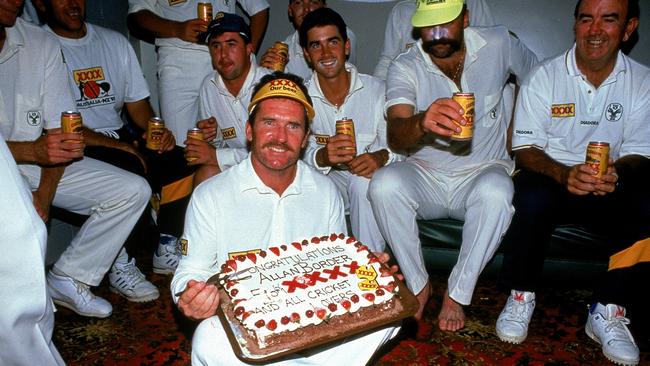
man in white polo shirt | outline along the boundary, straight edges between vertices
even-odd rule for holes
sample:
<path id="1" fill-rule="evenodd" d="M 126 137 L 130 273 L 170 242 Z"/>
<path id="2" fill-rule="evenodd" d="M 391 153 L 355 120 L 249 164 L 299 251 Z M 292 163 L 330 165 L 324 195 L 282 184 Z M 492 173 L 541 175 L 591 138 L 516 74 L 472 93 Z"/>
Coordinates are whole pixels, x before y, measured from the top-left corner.
<path id="1" fill-rule="evenodd" d="M 338 13 L 329 8 L 322 8 L 309 13 L 305 18 L 299 30 L 301 41 L 305 55 L 314 67 L 314 71 L 308 83 L 308 90 L 313 102 L 316 115 L 313 122 L 308 146 L 304 155 L 304 161 L 313 166 L 332 179 L 341 192 L 350 214 L 352 232 L 355 237 L 375 251 L 384 251 L 385 242 L 380 233 L 367 197 L 368 186 L 370 179 L 377 170 L 395 159 L 395 155 L 389 152 L 386 141 L 386 125 L 383 109 L 385 101 L 385 86 L 382 81 L 369 75 L 359 73 L 354 65 L 346 62 L 346 56 L 349 52 L 350 43 L 347 37 L 345 22 Z M 336 121 L 344 118 L 352 119 L 354 124 L 354 136 L 336 133 Z"/>
<path id="2" fill-rule="evenodd" d="M 390 62 L 399 54 L 414 46 L 417 41 L 413 36 L 413 28 L 410 20 L 415 12 L 417 2 L 413 0 L 402 0 L 393 7 L 387 19 L 383 47 L 379 60 L 373 75 L 385 81 Z M 469 15 L 469 24 L 472 26 L 493 26 L 495 23 L 486 0 L 467 0 L 466 2 Z"/>
<path id="3" fill-rule="evenodd" d="M 201 41 L 201 36 L 206 30 L 209 23 L 197 18 L 197 6 L 200 1 L 212 4 L 213 14 L 220 12 L 235 13 L 237 4 L 250 16 L 251 26 L 251 39 L 254 53 L 263 40 L 269 18 L 269 3 L 265 0 L 187 0 L 183 1 L 151 0 L 129 0 L 129 14 L 127 19 L 130 31 L 139 36 L 155 39 L 158 59 L 158 90 L 161 115 L 174 136 L 178 145 L 185 141 L 187 129 L 194 127 L 198 114 L 198 91 L 202 82 L 212 70 L 208 48 Z"/>
<path id="4" fill-rule="evenodd" d="M 207 42 L 214 70 L 212 75 L 204 80 L 199 91 L 199 119 L 198 126 L 202 128 L 204 135 L 204 140 L 187 139 L 186 146 L 186 156 L 191 159 L 190 164 L 199 166 L 194 179 L 195 186 L 211 176 L 215 175 L 244 160 L 248 154 L 245 126 L 247 118 L 247 106 L 250 101 L 252 90 L 256 82 L 271 71 L 257 66 L 254 60 L 250 28 L 239 15 L 228 13 L 218 13 L 210 24 L 207 33 Z"/>
<path id="5" fill-rule="evenodd" d="M 208 278 L 220 271 L 220 265 L 229 258 L 229 253 L 265 249 L 276 244 L 297 241 L 322 234 L 346 232 L 343 203 L 337 189 L 331 181 L 299 160 L 301 151 L 306 145 L 309 132 L 309 120 L 313 118 L 314 111 L 306 89 L 299 79 L 289 74 L 277 73 L 263 77 L 253 91 L 254 96 L 249 107 L 250 117 L 246 127 L 246 136 L 251 145 L 251 152 L 246 160 L 201 184 L 195 191 L 188 209 L 184 238 L 187 250 L 171 283 L 172 293 L 183 293 L 173 298 L 182 313 L 192 319 L 202 320 L 194 334 L 192 345 L 192 365 L 248 365 L 235 356 L 218 316 L 214 315 L 220 300 L 216 286 L 204 283 Z M 343 364 L 365 365 L 379 347 L 395 334 L 397 328 L 390 326 L 311 351 L 306 355 L 296 354 L 272 363 L 276 365 L 293 365 L 298 364 L 321 365 Z M 284 85 L 279 92 L 273 85 Z"/>
<path id="6" fill-rule="evenodd" d="M 504 85 L 512 72 L 520 77 L 526 74 L 537 61 L 534 54 L 504 27 L 474 28 L 468 26 L 469 19 L 462 0 L 433 1 L 420 0 L 411 22 L 421 35 L 421 41 L 393 61 L 388 71 L 387 88 L 388 143 L 393 150 L 410 154 L 404 162 L 396 162 L 378 171 L 372 179 L 369 190 L 370 200 L 382 234 L 391 247 L 403 271 L 409 288 L 418 295 L 421 306 L 416 318 L 420 317 L 430 293 L 430 285 L 422 254 L 416 219 L 454 218 L 464 220 L 462 242 L 458 260 L 449 278 L 438 319 L 440 329 L 454 331 L 464 327 L 465 317 L 462 306 L 469 304 L 479 275 L 496 250 L 513 212 L 511 201 L 513 188 L 510 176 L 513 166 L 506 149 L 508 123 L 506 105 L 503 96 Z M 461 131 L 458 123 L 466 124 L 461 106 L 450 98 L 458 91 L 473 92 L 475 99 L 475 115 L 472 140 L 458 141 L 451 139 L 452 133 Z"/>
<path id="7" fill-rule="evenodd" d="M 311 77 L 312 69 L 305 59 L 305 55 L 299 39 L 299 29 L 306 15 L 313 11 L 327 6 L 326 0 L 289 0 L 288 11 L 288 16 L 296 32 L 289 35 L 283 42 L 288 45 L 288 61 L 284 71 L 290 73 L 300 76 L 303 80 L 307 80 Z M 281 56 L 277 53 L 277 49 L 271 47 L 260 57 L 260 65 L 264 67 L 272 69 L 275 64 L 281 60 Z M 348 27 L 347 32 L 350 43 L 350 49 L 348 57 L 348 61 L 352 64 L 356 64 L 356 37 L 353 31 Z"/>
<path id="8" fill-rule="evenodd" d="M 639 22 L 639 0 L 579 0 L 575 12 L 575 45 L 565 52 L 543 63 L 531 73 L 522 86 L 515 114 L 513 144 L 517 163 L 521 170 L 514 178 L 515 192 L 513 201 L 516 211 L 511 225 L 503 241 L 505 252 L 500 281 L 511 293 L 496 325 L 497 335 L 505 341 L 519 344 L 525 340 L 535 304 L 535 295 L 552 231 L 556 225 L 564 223 L 577 224 L 605 237 L 612 254 L 632 246 L 635 242 L 650 237 L 650 191 L 647 186 L 650 174 L 650 69 L 629 58 L 620 51 L 621 44 L 627 41 Z M 616 363 L 630 365 L 639 363 L 639 350 L 627 328 L 626 310 L 622 305 L 633 307 L 638 320 L 647 312 L 647 304 L 638 294 L 638 280 L 650 278 L 646 261 L 645 266 L 631 263 L 625 268 L 611 269 L 597 282 L 585 329 L 588 335 L 602 345 L 605 356 Z M 610 158 L 607 170 L 601 177 L 595 176 L 598 169 L 585 161 L 587 146 L 590 141 L 608 142 Z"/>
<path id="9" fill-rule="evenodd" d="M 34 205 L 44 221 L 48 219 L 50 204 L 76 213 L 89 216 L 68 247 L 54 264 L 47 276 L 49 292 L 55 302 L 84 316 L 107 317 L 112 313 L 112 305 L 105 300 L 94 296 L 89 288 L 100 283 L 148 202 L 151 191 L 146 181 L 140 177 L 94 159 L 83 157 L 84 140 L 81 134 L 59 132 L 61 111 L 75 110 L 60 47 L 56 39 L 45 31 L 20 19 L 15 19 L 16 14 L 2 7 L 0 13 L 4 21 L 0 30 L 2 37 L 0 61 L 0 128 L 24 179 L 33 191 Z"/>

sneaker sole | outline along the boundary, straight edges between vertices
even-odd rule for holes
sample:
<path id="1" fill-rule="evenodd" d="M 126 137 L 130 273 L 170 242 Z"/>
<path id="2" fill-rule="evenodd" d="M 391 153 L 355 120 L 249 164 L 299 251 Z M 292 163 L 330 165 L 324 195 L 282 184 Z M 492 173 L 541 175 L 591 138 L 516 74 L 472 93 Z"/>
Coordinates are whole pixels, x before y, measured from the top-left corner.
<path id="1" fill-rule="evenodd" d="M 112 315 L 112 310 L 110 313 L 106 314 L 97 314 L 81 312 L 73 306 L 65 302 L 59 300 L 53 299 L 52 300 L 55 304 L 66 308 L 82 316 L 89 317 L 102 318 L 100 319 L 106 318 Z"/>
<path id="2" fill-rule="evenodd" d="M 513 344 L 521 344 L 527 337 L 527 333 L 524 335 L 519 337 L 511 336 L 502 333 L 497 330 L 496 333 L 498 337 L 501 341 Z"/>
<path id="3" fill-rule="evenodd" d="M 112 286 L 109 287 L 109 288 L 111 292 L 115 293 L 123 297 L 129 301 L 133 302 L 142 303 L 152 301 L 158 299 L 160 295 L 159 292 L 157 292 L 138 297 L 130 297 L 126 295 L 121 292 L 116 288 Z"/>
<path id="4" fill-rule="evenodd" d="M 616 364 L 626 366 L 634 366 L 639 364 L 639 359 L 632 361 L 628 361 L 622 360 L 613 355 L 608 353 L 601 347 L 603 354 L 607 359 Z M 586 334 L 595 342 L 602 346 L 601 341 L 596 336 L 590 326 L 589 322 L 586 323 L 585 330 Z"/>

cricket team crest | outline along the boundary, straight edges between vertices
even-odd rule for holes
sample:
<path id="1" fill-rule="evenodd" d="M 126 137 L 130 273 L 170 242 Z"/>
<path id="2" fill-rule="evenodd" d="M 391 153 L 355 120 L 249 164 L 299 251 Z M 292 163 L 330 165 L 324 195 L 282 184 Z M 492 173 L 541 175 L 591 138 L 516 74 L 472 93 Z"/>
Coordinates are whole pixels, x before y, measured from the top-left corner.
<path id="1" fill-rule="evenodd" d="M 33 126 L 37 126 L 41 125 L 42 121 L 42 116 L 41 111 L 35 110 L 37 111 L 28 111 L 26 115 L 27 123 L 28 125 Z"/>
<path id="2" fill-rule="evenodd" d="M 76 105 L 78 109 L 85 109 L 100 105 L 114 104 L 116 99 L 114 94 L 111 94 L 111 84 L 105 80 L 105 75 L 102 67 L 93 67 L 95 68 L 82 69 L 73 71 L 73 77 L 79 91 L 79 97 L 76 101 Z"/>
<path id="3" fill-rule="evenodd" d="M 608 121 L 612 122 L 617 121 L 621 118 L 623 112 L 623 108 L 621 104 L 619 103 L 610 103 L 607 107 L 606 109 L 605 116 L 607 120 Z"/>

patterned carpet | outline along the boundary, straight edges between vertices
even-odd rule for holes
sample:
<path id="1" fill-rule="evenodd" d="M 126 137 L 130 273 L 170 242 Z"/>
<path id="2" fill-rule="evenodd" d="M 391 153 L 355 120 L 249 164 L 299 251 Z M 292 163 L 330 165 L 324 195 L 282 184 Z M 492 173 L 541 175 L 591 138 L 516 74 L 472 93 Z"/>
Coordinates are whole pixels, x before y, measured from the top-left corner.
<path id="1" fill-rule="evenodd" d="M 538 307 L 535 311 L 528 338 L 522 345 L 513 345 L 501 342 L 495 337 L 494 324 L 505 299 L 497 290 L 494 279 L 481 279 L 472 304 L 466 311 L 468 319 L 466 328 L 456 333 L 441 332 L 434 323 L 446 280 L 443 276 L 435 275 L 431 278 L 436 289 L 425 313 L 425 320 L 417 331 L 414 322 L 406 323 L 398 337 L 385 347 L 372 363 L 381 366 L 404 365 L 607 365 L 607 361 L 602 355 L 599 346 L 585 335 L 584 328 L 589 291 L 579 290 L 548 289 L 538 295 Z M 168 287 L 170 276 L 150 275 L 151 281 L 161 289 L 161 299 L 143 304 L 131 303 L 108 290 L 108 286 L 105 282 L 94 292 L 110 301 L 114 307 L 114 314 L 106 319 L 98 320 L 81 317 L 66 309 L 60 309 L 56 314 L 54 341 L 68 365 L 186 365 L 190 363 L 190 339 L 195 324 L 183 318 L 172 303 Z M 650 354 L 646 349 L 642 354 L 641 365 L 650 365 Z M 150 263 L 143 257 L 140 268 L 146 273 L 150 273 Z"/>

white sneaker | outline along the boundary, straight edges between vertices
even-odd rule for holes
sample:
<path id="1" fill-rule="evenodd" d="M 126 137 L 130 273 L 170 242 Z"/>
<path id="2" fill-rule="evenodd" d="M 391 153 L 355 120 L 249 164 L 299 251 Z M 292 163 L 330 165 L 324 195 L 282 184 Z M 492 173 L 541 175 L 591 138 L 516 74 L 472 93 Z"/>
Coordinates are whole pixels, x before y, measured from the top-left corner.
<path id="1" fill-rule="evenodd" d="M 47 275 L 47 282 L 49 293 L 54 303 L 67 308 L 83 316 L 102 318 L 106 318 L 112 314 L 112 307 L 110 303 L 104 299 L 96 296 L 91 292 L 88 285 L 81 283 L 70 277 L 57 275 L 50 270 Z"/>
<path id="2" fill-rule="evenodd" d="M 180 251 L 178 245 L 178 239 L 172 235 L 161 234 L 159 245 L 153 257 L 153 272 L 159 274 L 173 274 L 177 267 L 181 257 Z"/>
<path id="3" fill-rule="evenodd" d="M 627 326 L 630 322 L 625 316 L 626 312 L 625 308 L 614 304 L 603 305 L 598 303 L 591 307 L 586 323 L 585 330 L 588 336 L 597 342 L 602 345 L 602 350 L 605 356 L 611 361 L 617 364 L 624 365 L 637 365 L 640 359 L 639 350 Z"/>
<path id="4" fill-rule="evenodd" d="M 522 292 L 511 290 L 511 294 L 508 298 L 507 302 L 499 316 L 496 325 L 496 331 L 497 335 L 502 341 L 517 344 L 521 343 L 526 339 L 529 325 L 535 306 L 535 293 L 531 292 Z"/>
<path id="5" fill-rule="evenodd" d="M 147 280 L 144 275 L 135 265 L 135 259 L 133 259 L 125 264 L 119 264 L 116 262 L 111 269 L 109 276 L 110 290 L 115 293 L 119 294 L 128 300 L 134 302 L 145 302 L 154 300 L 159 297 L 159 291 L 152 283 Z"/>

